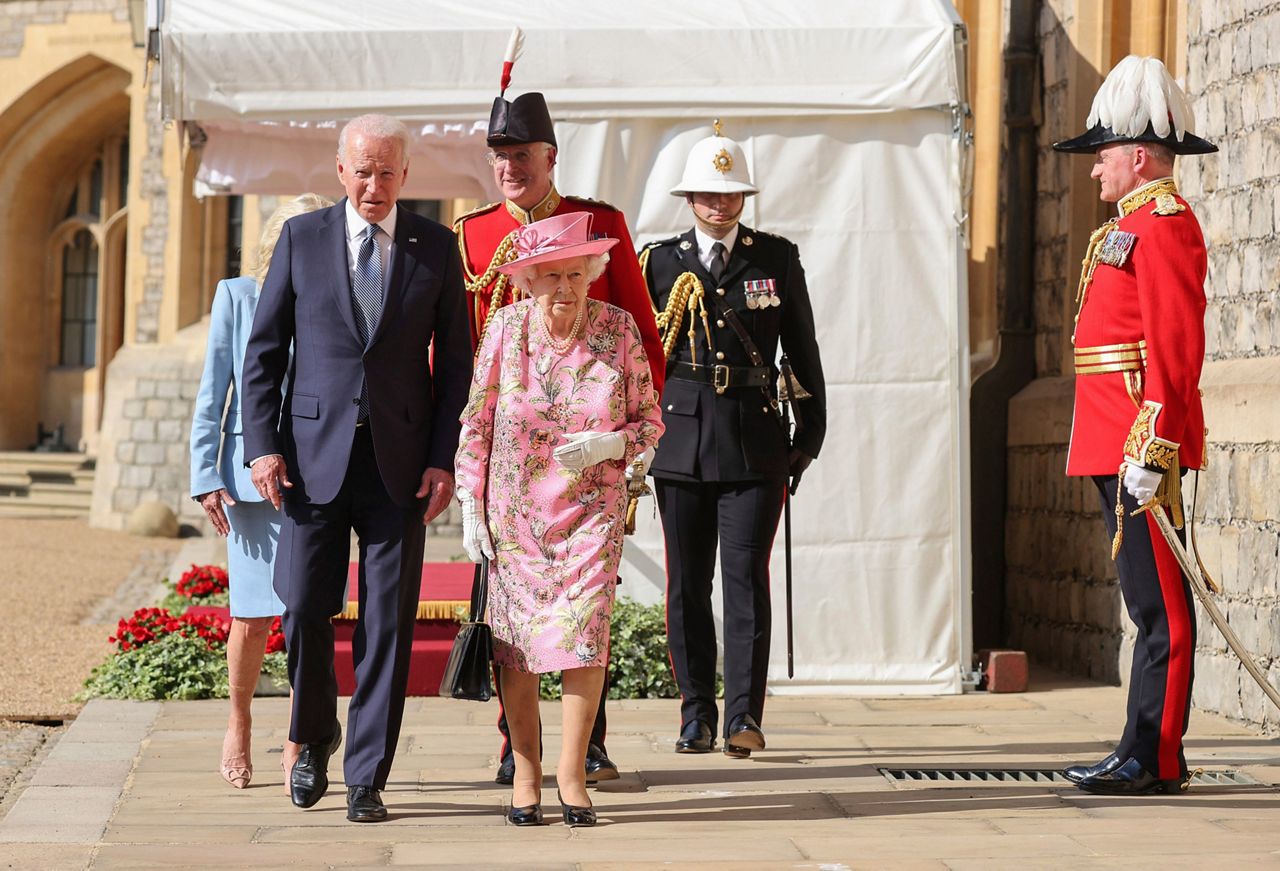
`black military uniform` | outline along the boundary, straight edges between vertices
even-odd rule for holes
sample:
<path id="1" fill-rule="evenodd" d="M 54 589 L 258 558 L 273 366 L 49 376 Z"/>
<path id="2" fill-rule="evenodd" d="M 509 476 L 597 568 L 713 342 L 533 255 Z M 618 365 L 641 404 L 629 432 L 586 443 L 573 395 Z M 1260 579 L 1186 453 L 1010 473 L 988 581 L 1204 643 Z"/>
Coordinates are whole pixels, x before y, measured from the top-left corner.
<path id="1" fill-rule="evenodd" d="M 730 251 L 721 254 L 716 278 L 700 261 L 696 231 L 647 245 L 642 253 L 643 271 L 657 311 L 666 312 L 674 292 L 680 298 L 661 322 L 669 337 L 667 380 L 661 402 L 666 429 L 651 467 L 666 545 L 668 642 L 682 698 L 680 752 L 704 752 L 711 749 L 717 718 L 715 679 L 717 651 L 711 597 L 717 545 L 720 549 L 724 602 L 725 752 L 740 756 L 730 739 L 749 717 L 756 733 L 763 714 L 771 631 L 769 559 L 782 510 L 793 447 L 809 459 L 817 456 L 825 434 L 825 386 L 810 301 L 796 246 L 788 240 L 739 225 Z M 776 400 L 778 345 L 788 357 L 797 383 L 811 396 L 793 404 L 801 420 L 793 445 L 789 445 Z M 759 355 L 753 355 L 732 326 L 735 316 Z M 702 741 L 695 740 L 700 723 L 710 728 Z M 682 299 L 692 287 L 693 311 Z"/>

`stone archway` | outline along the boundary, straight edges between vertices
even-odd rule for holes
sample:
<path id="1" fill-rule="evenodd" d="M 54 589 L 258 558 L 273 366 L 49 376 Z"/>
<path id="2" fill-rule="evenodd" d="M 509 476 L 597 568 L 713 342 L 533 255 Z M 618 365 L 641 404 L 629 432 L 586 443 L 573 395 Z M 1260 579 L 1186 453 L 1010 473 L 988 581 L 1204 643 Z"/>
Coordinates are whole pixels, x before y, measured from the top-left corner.
<path id="1" fill-rule="evenodd" d="M 99 385 L 105 368 L 101 363 L 75 374 L 58 371 L 56 322 L 48 317 L 55 268 L 48 246 L 51 235 L 62 220 L 71 183 L 68 178 L 116 130 L 128 126 L 130 72 L 94 55 L 83 55 L 37 82 L 0 114 L 0 201 L 6 204 L 0 215 L 0 289 L 0 396 L 4 396 L 4 414 L 0 416 L 0 449 L 22 449 L 32 443 L 50 385 L 50 373 L 75 386 L 55 389 L 79 389 L 91 406 L 83 409 L 96 429 Z M 79 430 L 86 417 L 82 412 L 74 427 Z M 110 242 L 123 233 L 122 223 Z M 118 241 L 110 250 L 119 251 Z"/>

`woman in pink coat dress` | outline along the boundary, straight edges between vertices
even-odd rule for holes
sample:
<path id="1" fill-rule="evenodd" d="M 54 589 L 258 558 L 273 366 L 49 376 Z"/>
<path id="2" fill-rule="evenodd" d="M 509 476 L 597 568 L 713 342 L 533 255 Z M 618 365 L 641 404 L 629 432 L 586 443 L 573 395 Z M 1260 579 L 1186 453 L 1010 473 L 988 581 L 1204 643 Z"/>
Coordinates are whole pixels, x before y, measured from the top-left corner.
<path id="1" fill-rule="evenodd" d="M 492 560 L 488 612 L 516 765 L 509 821 L 518 825 L 540 824 L 542 783 L 538 703 L 539 674 L 563 672 L 563 736 L 556 780 L 566 825 L 593 825 L 596 818 L 586 791 L 584 760 L 608 659 L 610 617 L 623 543 L 627 467 L 637 460 L 646 467 L 663 428 L 648 363 L 635 323 L 625 310 L 587 297 L 589 285 L 602 273 L 615 239 L 591 239 L 589 213 L 573 213 L 528 224 L 516 230 L 515 259 L 501 268 L 529 297 L 495 311 L 478 351 L 470 400 L 462 416 L 462 434 L 454 472 L 463 513 L 464 545 L 474 561 L 484 554 Z"/>

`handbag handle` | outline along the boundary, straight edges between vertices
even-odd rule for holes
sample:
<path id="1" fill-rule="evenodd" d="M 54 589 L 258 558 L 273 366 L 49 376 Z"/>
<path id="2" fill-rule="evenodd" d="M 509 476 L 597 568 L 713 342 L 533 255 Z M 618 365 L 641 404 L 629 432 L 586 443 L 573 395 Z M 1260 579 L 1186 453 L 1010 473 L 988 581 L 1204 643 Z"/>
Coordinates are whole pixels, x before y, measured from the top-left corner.
<path id="1" fill-rule="evenodd" d="M 490 564 L 488 557 L 482 554 L 480 563 L 476 564 L 471 594 L 469 622 L 483 622 L 487 606 L 488 578 Z"/>

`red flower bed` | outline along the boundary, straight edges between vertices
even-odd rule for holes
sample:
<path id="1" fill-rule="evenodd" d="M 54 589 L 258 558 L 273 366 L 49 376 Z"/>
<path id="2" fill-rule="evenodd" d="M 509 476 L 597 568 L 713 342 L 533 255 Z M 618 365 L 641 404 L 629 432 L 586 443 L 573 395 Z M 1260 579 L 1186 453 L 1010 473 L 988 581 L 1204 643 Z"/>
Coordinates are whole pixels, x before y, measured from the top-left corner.
<path id="1" fill-rule="evenodd" d="M 189 637 L 199 637 L 212 649 L 227 642 L 229 626 L 216 616 L 207 614 L 200 616 L 185 615 L 177 618 L 164 608 L 141 608 L 130 617 L 119 621 L 116 634 L 108 638 L 123 653 L 143 646 L 165 635 L 176 633 Z"/>
<path id="2" fill-rule="evenodd" d="M 281 618 L 277 616 L 273 620 L 269 632 L 266 644 L 266 654 L 282 652 L 285 650 L 285 641 L 282 629 L 282 623 Z"/>
<path id="3" fill-rule="evenodd" d="M 215 565 L 198 566 L 193 564 L 189 570 L 183 574 L 176 584 L 175 589 L 178 594 L 194 601 L 204 600 L 229 591 L 229 583 L 227 571 Z"/>

